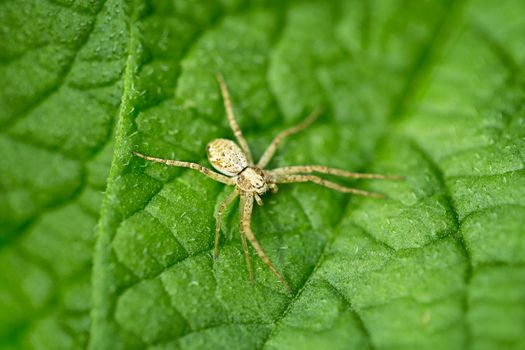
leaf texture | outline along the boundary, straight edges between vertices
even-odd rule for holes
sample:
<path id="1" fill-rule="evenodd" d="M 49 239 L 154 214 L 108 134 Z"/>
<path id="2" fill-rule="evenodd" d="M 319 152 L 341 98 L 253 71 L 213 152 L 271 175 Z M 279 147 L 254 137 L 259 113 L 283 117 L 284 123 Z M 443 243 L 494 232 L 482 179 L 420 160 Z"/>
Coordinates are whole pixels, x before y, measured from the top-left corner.
<path id="1" fill-rule="evenodd" d="M 524 111 L 525 5 L 519 0 L 419 1 L 138 1 L 24 1 L 0 3 L 0 160 L 0 310 L 0 348 L 77 349 L 474 349 L 525 349 L 525 234 Z M 309 184 L 282 185 L 278 193 L 264 196 L 265 206 L 255 208 L 252 227 L 268 255 L 295 290 L 291 296 L 252 251 L 257 284 L 248 281 L 239 233 L 238 205 L 233 205 L 224 221 L 218 259 L 213 258 L 214 213 L 231 190 L 195 172 L 147 162 L 131 155 L 131 151 L 210 166 L 205 158 L 205 144 L 216 137 L 231 137 L 214 73 L 222 72 L 229 86 L 236 115 L 257 159 L 278 131 L 295 124 L 320 105 L 326 111 L 317 123 L 283 143 L 270 166 L 321 164 L 350 170 L 403 175 L 406 181 L 359 181 L 346 184 L 386 194 L 387 200 L 351 197 Z"/>
<path id="2" fill-rule="evenodd" d="M 91 299 L 91 269 L 96 226 L 113 152 L 113 127 L 122 93 L 122 75 L 125 66 L 127 35 L 126 17 L 120 1 L 26 1 L 2 1 L 0 7 L 0 231 L 0 348 L 72 349 L 86 348 L 89 338 Z"/>

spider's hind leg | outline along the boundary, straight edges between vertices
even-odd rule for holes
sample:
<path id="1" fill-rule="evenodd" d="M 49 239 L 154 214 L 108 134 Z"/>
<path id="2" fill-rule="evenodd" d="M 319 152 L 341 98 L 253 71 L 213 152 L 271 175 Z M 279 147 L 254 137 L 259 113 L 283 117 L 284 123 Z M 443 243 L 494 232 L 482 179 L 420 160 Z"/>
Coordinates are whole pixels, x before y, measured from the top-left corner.
<path id="1" fill-rule="evenodd" d="M 170 166 L 186 168 L 192 169 L 197 171 L 218 182 L 228 185 L 235 185 L 234 181 L 229 177 L 219 173 L 217 173 L 199 164 L 195 163 L 175 160 L 159 158 L 146 155 L 136 152 L 132 152 L 132 154 L 145 160 L 153 162 L 160 163 Z"/>
<path id="2" fill-rule="evenodd" d="M 235 199 L 238 195 L 238 190 L 236 189 L 220 204 L 216 217 L 215 233 L 214 246 L 214 258 L 218 257 L 218 243 L 219 243 L 221 223 L 222 217 L 224 213 L 227 208 Z"/>

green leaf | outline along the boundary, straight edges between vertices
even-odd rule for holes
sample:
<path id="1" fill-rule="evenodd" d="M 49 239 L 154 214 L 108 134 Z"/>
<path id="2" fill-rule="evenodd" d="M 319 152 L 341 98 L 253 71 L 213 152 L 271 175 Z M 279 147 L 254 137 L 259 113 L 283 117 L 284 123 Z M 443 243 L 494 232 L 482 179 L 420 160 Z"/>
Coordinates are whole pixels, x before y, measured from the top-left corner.
<path id="1" fill-rule="evenodd" d="M 89 339 L 91 300 L 91 270 L 95 231 L 114 147 L 113 128 L 122 91 L 122 75 L 125 65 L 127 37 L 126 18 L 123 5 L 118 1 L 55 1 L 25 0 L 21 1 L 1 1 L 0 7 L 0 272 L 0 348 L 67 349 L 86 348 Z"/>
<path id="2" fill-rule="evenodd" d="M 524 3 L 518 0 L 422 1 L 192 1 L 48 1 L 26 0 L 0 3 L 0 282 L 0 348 L 183 349 L 191 348 L 258 349 L 398 349 L 523 349 L 525 328 L 525 232 L 522 224 L 525 213 L 525 154 Z M 251 250 L 257 284 L 249 283 L 239 235 L 238 205 L 233 205 L 224 222 L 218 260 L 213 258 L 214 213 L 231 190 L 195 172 L 147 162 L 131 155 L 132 151 L 209 165 L 205 158 L 205 144 L 216 137 L 231 137 L 214 74 L 222 71 L 230 88 L 236 115 L 257 159 L 277 132 L 300 121 L 315 108 L 324 105 L 325 113 L 313 126 L 283 143 L 270 167 L 301 164 L 321 164 L 350 170 L 404 175 L 405 181 L 342 182 L 388 195 L 386 200 L 352 197 L 310 184 L 282 185 L 278 193 L 264 196 L 265 206 L 256 208 L 251 226 L 269 256 L 294 289 L 292 296 Z M 96 231 L 98 235 L 91 275 L 91 260 Z"/>

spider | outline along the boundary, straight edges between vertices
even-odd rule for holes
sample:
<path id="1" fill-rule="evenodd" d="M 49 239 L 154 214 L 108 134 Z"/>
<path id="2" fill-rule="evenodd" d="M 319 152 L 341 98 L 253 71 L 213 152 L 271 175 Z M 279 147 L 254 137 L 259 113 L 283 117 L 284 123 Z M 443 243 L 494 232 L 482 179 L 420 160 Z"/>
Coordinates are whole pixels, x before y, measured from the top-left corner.
<path id="1" fill-rule="evenodd" d="M 272 263 L 253 233 L 250 225 L 254 199 L 259 206 L 263 204 L 261 196 L 270 190 L 275 193 L 278 189 L 277 184 L 311 182 L 341 192 L 383 199 L 382 195 L 357 189 L 346 187 L 311 174 L 316 173 L 333 175 L 358 179 L 399 179 L 401 177 L 376 174 L 355 173 L 319 165 L 288 166 L 269 170 L 265 169 L 275 153 L 279 145 L 286 137 L 299 132 L 307 127 L 317 119 L 321 113 L 321 109 L 316 110 L 300 123 L 278 134 L 265 151 L 258 162 L 254 162 L 250 149 L 235 119 L 227 86 L 223 77 L 219 72 L 216 76 L 220 89 L 228 121 L 238 143 L 227 139 L 221 138 L 213 140 L 207 145 L 207 156 L 210 163 L 220 174 L 196 163 L 158 158 L 132 151 L 134 155 L 149 161 L 161 163 L 171 166 L 188 168 L 196 170 L 218 182 L 236 187 L 220 205 L 216 215 L 214 247 L 214 258 L 218 257 L 218 244 L 220 236 L 221 220 L 226 208 L 240 195 L 240 229 L 242 245 L 249 278 L 253 283 L 254 279 L 247 240 L 253 247 L 260 258 L 283 284 L 290 293 L 292 290 L 283 276 Z"/>

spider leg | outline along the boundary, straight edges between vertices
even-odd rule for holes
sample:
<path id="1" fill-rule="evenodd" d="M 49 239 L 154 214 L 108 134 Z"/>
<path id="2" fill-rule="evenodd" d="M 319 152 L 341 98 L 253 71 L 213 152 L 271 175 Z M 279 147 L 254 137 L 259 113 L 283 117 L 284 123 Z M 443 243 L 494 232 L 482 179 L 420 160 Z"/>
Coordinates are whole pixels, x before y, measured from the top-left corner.
<path id="1" fill-rule="evenodd" d="M 279 183 L 290 183 L 311 182 L 340 192 L 347 193 L 377 198 L 384 198 L 383 195 L 366 191 L 353 188 L 346 187 L 330 181 L 324 179 L 317 176 L 309 175 L 282 175 L 274 178 L 274 182 Z"/>
<path id="2" fill-rule="evenodd" d="M 261 206 L 263 205 L 263 203 L 262 199 L 259 194 L 255 193 L 254 192 L 254 197 L 258 205 Z"/>
<path id="3" fill-rule="evenodd" d="M 250 254 L 247 242 L 246 235 L 245 235 L 243 230 L 241 228 L 240 232 L 241 240 L 243 248 L 245 260 L 247 267 L 248 272 L 250 281 L 255 282 L 250 260 Z M 246 200 L 244 196 L 241 196 L 240 203 L 240 215 L 241 223 L 244 219 L 243 218 L 244 216 L 243 209 L 245 206 Z"/>
<path id="4" fill-rule="evenodd" d="M 152 162 L 162 163 L 171 166 L 188 168 L 196 170 L 209 177 L 216 181 L 229 185 L 234 185 L 234 180 L 224 175 L 215 172 L 207 168 L 195 163 L 173 160 L 158 158 L 149 156 L 136 152 L 131 152 L 136 156 Z"/>
<path id="5" fill-rule="evenodd" d="M 244 252 L 245 261 L 246 263 L 250 281 L 252 281 L 252 283 L 255 283 L 255 281 L 251 265 L 250 259 L 250 255 L 248 246 L 245 234 L 241 232 L 241 240 Z"/>
<path id="6" fill-rule="evenodd" d="M 242 214 L 241 217 L 241 229 L 244 234 L 248 239 L 256 251 L 259 256 L 263 261 L 270 269 L 279 279 L 291 294 L 293 292 L 284 278 L 278 270 L 273 265 L 257 240 L 251 229 L 250 224 L 253 207 L 253 203 L 254 199 L 252 193 L 241 193 L 241 199 L 244 198 L 241 203 L 242 204 L 241 209 Z"/>
<path id="7" fill-rule="evenodd" d="M 279 145 L 286 137 L 297 133 L 301 131 L 307 127 L 315 121 L 323 111 L 320 108 L 315 110 L 305 119 L 300 123 L 294 126 L 279 133 L 265 151 L 258 163 L 257 167 L 261 168 L 265 168 L 275 153 Z"/>
<path id="8" fill-rule="evenodd" d="M 214 251 L 214 257 L 218 257 L 218 244 L 220 236 L 220 234 L 221 220 L 224 213 L 224 212 L 227 208 L 233 201 L 238 195 L 238 191 L 239 190 L 235 189 L 230 194 L 220 205 L 217 213 L 216 220 L 215 230 Z"/>
<path id="9" fill-rule="evenodd" d="M 348 177 L 358 179 L 377 179 L 398 180 L 402 180 L 404 177 L 393 175 L 387 175 L 367 173 L 356 173 L 347 171 L 340 169 L 332 168 L 324 166 L 316 165 L 307 165 L 303 166 L 290 166 L 273 169 L 267 172 L 275 176 L 286 175 L 297 175 L 303 173 L 311 173 L 316 172 L 318 173 L 334 175 L 344 177 Z"/>
<path id="10" fill-rule="evenodd" d="M 219 84 L 221 92 L 223 97 L 224 105 L 229 123 L 232 130 L 235 136 L 238 141 L 240 146 L 245 154 L 250 165 L 253 165 L 253 158 L 249 147 L 247 142 L 242 133 L 236 120 L 235 119 L 232 107 L 231 100 L 227 86 L 227 85 L 221 73 L 217 73 L 216 78 Z"/>

